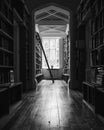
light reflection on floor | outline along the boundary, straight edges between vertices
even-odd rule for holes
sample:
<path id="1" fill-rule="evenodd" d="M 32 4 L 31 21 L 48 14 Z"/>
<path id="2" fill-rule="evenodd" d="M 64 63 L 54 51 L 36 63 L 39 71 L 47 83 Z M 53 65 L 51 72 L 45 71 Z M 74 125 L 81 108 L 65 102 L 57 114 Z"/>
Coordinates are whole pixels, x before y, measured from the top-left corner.
<path id="1" fill-rule="evenodd" d="M 23 100 L 18 107 L 18 110 L 15 114 L 15 108 L 11 114 L 13 114 L 13 117 L 10 119 L 9 116 L 10 118 L 9 114 L 8 117 L 4 120 L 5 122 L 7 118 L 11 120 L 9 120 L 9 121 L 2 130 L 104 130 L 104 124 L 101 123 L 97 118 L 83 102 L 83 96 L 80 92 L 70 89 L 70 91 L 68 90 L 67 85 L 64 81 L 61 80 L 61 81 L 56 80 L 54 85 L 51 81 L 44 80 L 40 82 L 40 86 L 42 86 L 37 89 L 37 93 L 36 91 L 31 91 L 25 95 L 24 94 Z M 1 126 L 2 122 L 1 124 L 0 122 L 0 128 Z"/>
<path id="2" fill-rule="evenodd" d="M 43 82 L 44 84 L 41 83 L 42 84 L 42 88 L 41 88 L 37 91 L 38 97 L 37 101 L 32 112 L 32 119 L 34 119 L 35 123 L 38 126 L 47 128 L 51 128 L 56 127 L 54 128 L 58 127 L 57 128 L 62 126 L 66 126 L 68 122 L 68 119 L 70 116 L 69 117 L 71 109 L 70 107 L 69 109 L 71 102 L 69 98 L 68 92 L 67 85 L 66 86 L 62 86 L 62 82 L 61 85 L 59 81 L 55 81 L 55 82 L 53 85 L 51 81 L 47 81 L 50 83 L 45 84 L 46 83 L 44 82 Z M 37 111 L 39 112 L 36 112 L 36 107 L 38 109 Z M 38 115 L 35 114 L 38 113 Z M 67 88 L 62 88 L 65 87 Z M 34 118 L 33 117 L 34 115 Z"/>

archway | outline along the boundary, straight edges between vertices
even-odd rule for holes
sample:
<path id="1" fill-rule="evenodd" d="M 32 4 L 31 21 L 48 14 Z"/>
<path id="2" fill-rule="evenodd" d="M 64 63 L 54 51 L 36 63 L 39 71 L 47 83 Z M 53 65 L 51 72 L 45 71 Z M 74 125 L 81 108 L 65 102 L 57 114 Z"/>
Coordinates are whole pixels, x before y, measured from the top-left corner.
<path id="1" fill-rule="evenodd" d="M 33 36 L 34 38 L 33 43 L 35 43 L 34 46 L 34 52 L 35 66 L 34 70 L 35 70 L 34 74 L 35 76 L 41 73 L 41 69 L 43 66 L 43 55 L 42 58 L 42 65 L 38 65 L 38 62 L 41 62 L 37 59 L 39 58 L 36 53 L 36 40 L 34 36 L 34 33 L 35 31 L 39 33 L 42 40 L 43 41 L 45 37 L 45 40 L 50 39 L 50 43 L 53 39 L 54 42 L 56 38 L 57 39 L 59 40 L 59 53 L 57 61 L 59 61 L 59 67 L 60 68 L 56 69 L 54 61 L 50 60 L 49 56 L 49 52 L 47 55 L 49 61 L 53 61 L 51 62 L 54 63 L 54 77 L 56 79 L 61 79 L 63 74 L 67 74 L 65 75 L 69 76 L 70 66 L 70 24 L 70 15 L 71 11 L 68 10 L 63 8 L 58 5 L 54 4 L 49 4 L 51 5 L 48 5 L 43 8 L 44 7 L 37 9 L 39 10 L 34 10 L 33 15 Z M 44 73 L 45 78 L 50 78 L 47 70 L 43 68 L 42 71 L 42 73 Z M 52 51 L 56 53 L 55 50 L 51 50 L 52 53 Z M 50 66 L 53 66 L 53 64 L 50 63 Z M 52 57 L 52 54 L 51 56 L 52 58 L 56 56 L 56 55 Z"/>

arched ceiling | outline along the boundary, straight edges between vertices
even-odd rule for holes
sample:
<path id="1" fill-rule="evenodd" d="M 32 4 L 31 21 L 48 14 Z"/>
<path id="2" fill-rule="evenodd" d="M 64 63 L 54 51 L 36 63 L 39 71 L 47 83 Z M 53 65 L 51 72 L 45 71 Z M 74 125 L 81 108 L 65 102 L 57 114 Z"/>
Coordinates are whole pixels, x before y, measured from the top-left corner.
<path id="1" fill-rule="evenodd" d="M 69 15 L 70 17 L 69 11 L 67 11 L 64 9 L 57 7 L 53 5 L 51 5 L 42 9 L 39 9 L 39 10 L 35 12 L 35 16 L 36 24 L 38 21 L 45 20 L 49 20 L 47 21 L 52 20 L 62 20 L 68 23 L 69 21 Z"/>
<path id="2" fill-rule="evenodd" d="M 48 6 L 44 8 L 37 10 L 34 15 L 35 25 L 36 23 L 36 30 L 41 34 L 39 35 L 46 36 L 65 36 L 68 30 L 70 17 L 70 12 L 62 8 L 52 5 L 51 5 L 49 6 Z"/>

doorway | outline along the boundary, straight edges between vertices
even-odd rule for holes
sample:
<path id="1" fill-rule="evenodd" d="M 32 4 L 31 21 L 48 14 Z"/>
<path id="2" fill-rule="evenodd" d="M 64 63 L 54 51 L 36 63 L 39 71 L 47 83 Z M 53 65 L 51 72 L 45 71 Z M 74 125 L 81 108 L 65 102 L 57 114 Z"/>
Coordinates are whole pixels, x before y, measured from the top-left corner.
<path id="1" fill-rule="evenodd" d="M 70 20 L 70 14 L 69 10 L 64 9 L 59 6 L 53 4 L 43 8 L 42 8 L 34 12 L 34 32 L 38 32 L 41 39 L 43 47 L 45 51 L 46 55 L 50 68 L 51 68 L 54 79 L 62 79 L 62 75 L 65 74 L 69 75 L 70 73 L 70 24 L 69 26 Z M 37 42 L 36 38 L 34 34 L 34 67 L 35 73 L 34 71 L 35 76 L 43 74 L 45 79 L 49 79 L 51 78 L 49 73 L 45 59 L 38 41 Z"/>

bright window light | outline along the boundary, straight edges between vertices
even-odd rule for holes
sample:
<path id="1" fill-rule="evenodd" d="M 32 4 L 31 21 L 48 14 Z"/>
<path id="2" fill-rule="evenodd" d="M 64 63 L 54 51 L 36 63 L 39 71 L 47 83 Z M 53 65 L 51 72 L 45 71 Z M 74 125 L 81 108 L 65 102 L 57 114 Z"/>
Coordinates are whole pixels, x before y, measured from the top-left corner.
<path id="1" fill-rule="evenodd" d="M 42 42 L 45 53 L 50 67 L 50 69 L 52 65 L 53 67 L 54 68 L 59 68 L 59 39 L 61 38 L 57 37 L 51 37 L 47 38 L 49 37 L 44 38 L 46 37 L 42 38 Z M 43 54 L 42 55 L 42 68 L 48 68 Z"/>

